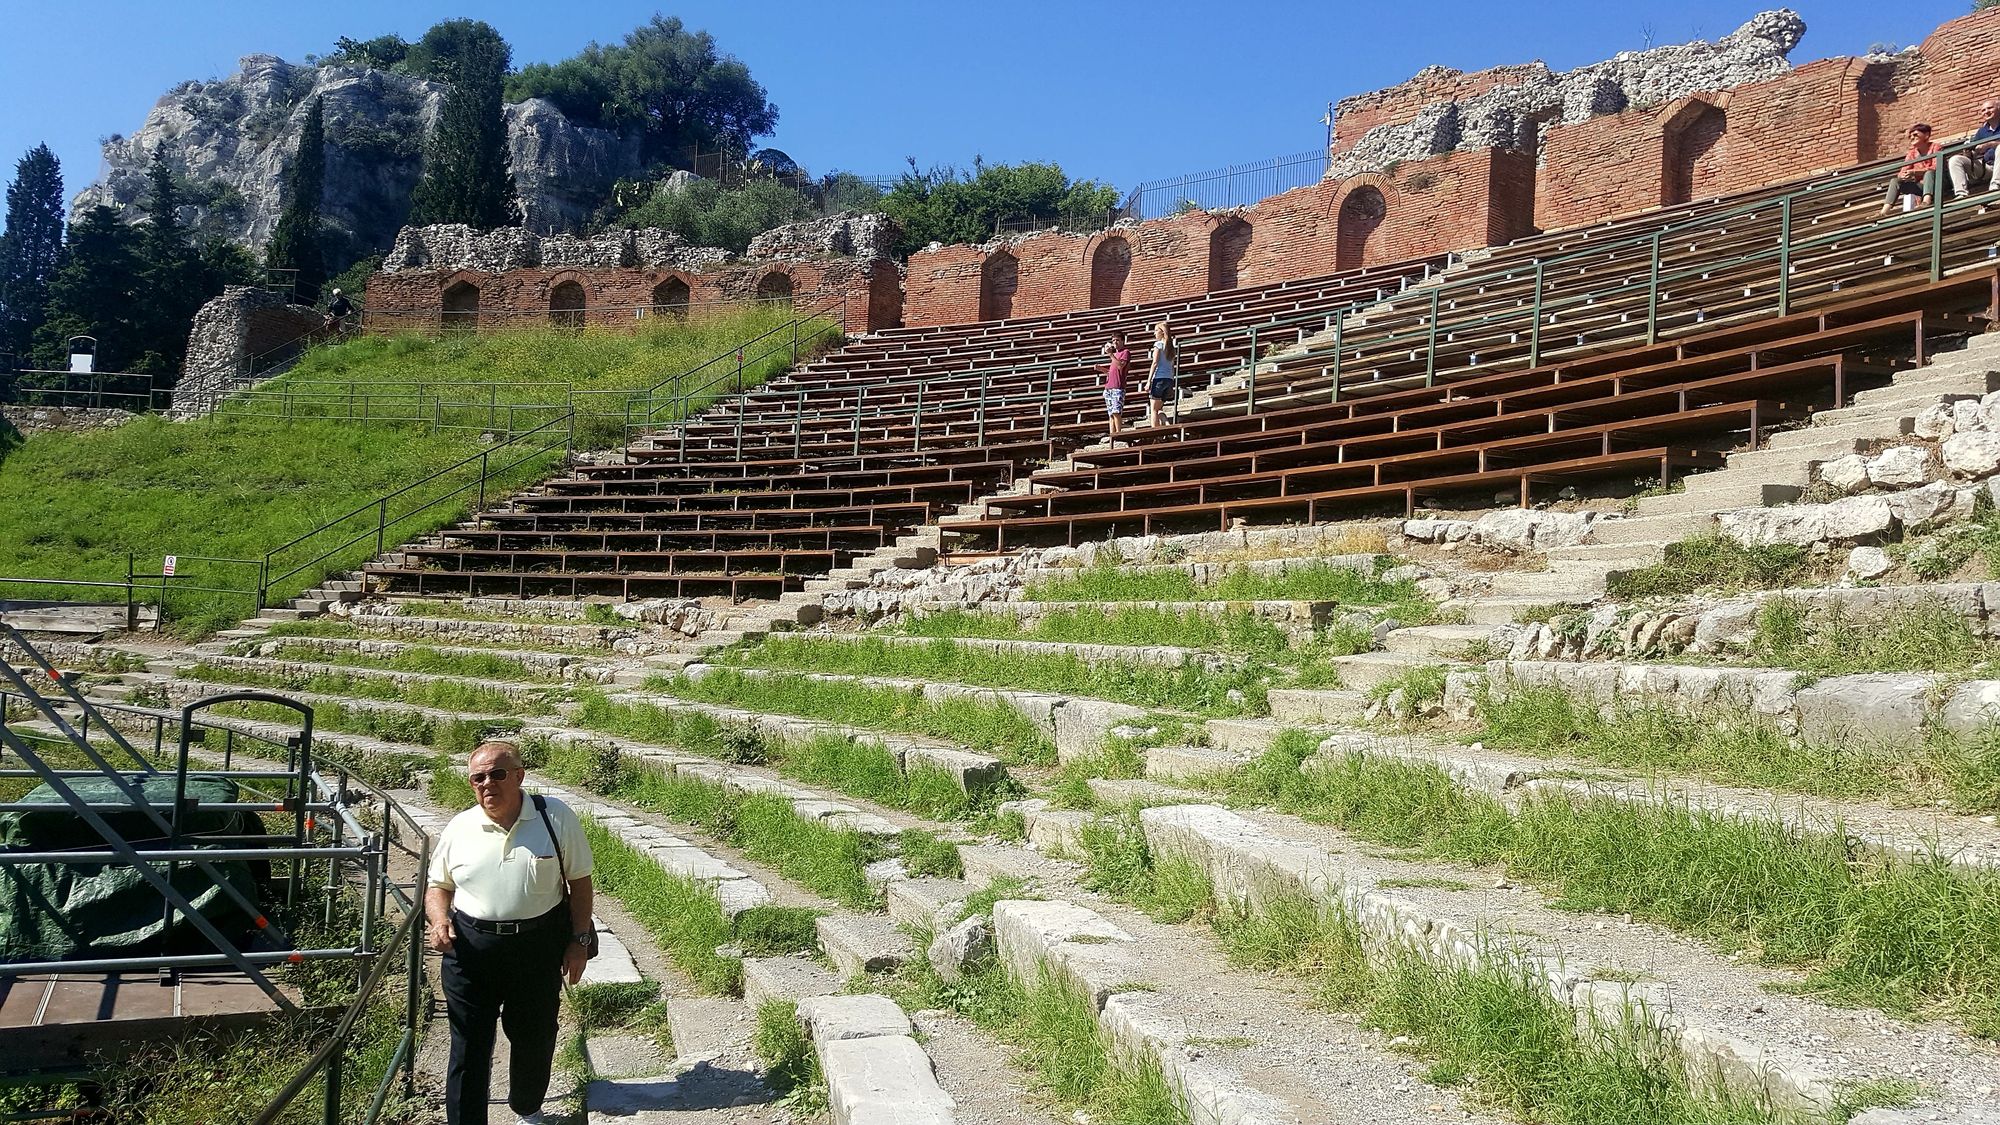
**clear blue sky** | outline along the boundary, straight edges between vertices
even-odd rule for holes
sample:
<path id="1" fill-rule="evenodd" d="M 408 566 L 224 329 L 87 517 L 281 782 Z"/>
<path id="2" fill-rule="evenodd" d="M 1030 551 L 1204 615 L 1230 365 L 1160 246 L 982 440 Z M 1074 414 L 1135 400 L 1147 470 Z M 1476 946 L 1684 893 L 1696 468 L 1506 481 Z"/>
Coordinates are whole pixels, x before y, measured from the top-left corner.
<path id="1" fill-rule="evenodd" d="M 1655 43 L 1720 37 L 1761 8 L 1754 0 L 1483 2 L 1097 2 L 966 3 L 962 0 L 699 0 L 670 7 L 624 0 L 549 0 L 443 4 L 422 0 L 239 2 L 206 0 L 0 0 L 8 33 L 0 42 L 0 178 L 11 178 L 14 161 L 33 144 L 47 141 L 60 157 L 70 195 L 97 175 L 100 136 L 134 131 L 158 96 L 178 81 L 233 74 L 239 55 L 266 51 L 294 61 L 330 50 L 336 38 L 395 32 L 413 40 L 438 19 L 472 15 L 493 23 L 513 46 L 515 64 L 566 58 L 591 40 L 614 41 L 657 11 L 680 16 L 746 62 L 780 109 L 779 132 L 767 140 L 819 174 L 837 167 L 868 174 L 895 174 L 908 154 L 924 163 L 1055 159 L 1071 174 L 1129 187 L 1140 181 L 1316 148 L 1326 102 L 1398 82 L 1431 63 L 1469 70 L 1539 58 L 1561 70 L 1642 46 L 1649 27 Z M 1809 30 L 1792 61 L 1863 52 L 1872 43 L 1912 44 L 1969 7 L 1968 0 L 1897 1 L 1800 3 Z"/>

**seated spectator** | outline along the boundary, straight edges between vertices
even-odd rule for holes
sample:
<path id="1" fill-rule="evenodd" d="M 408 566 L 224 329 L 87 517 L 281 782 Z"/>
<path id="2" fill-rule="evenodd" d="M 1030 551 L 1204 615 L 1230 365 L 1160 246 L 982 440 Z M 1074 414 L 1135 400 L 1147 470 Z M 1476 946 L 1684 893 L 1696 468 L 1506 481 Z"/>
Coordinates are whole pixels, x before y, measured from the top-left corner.
<path id="1" fill-rule="evenodd" d="M 1939 147 L 1931 141 L 1932 127 L 1928 124 L 1919 123 L 1912 126 L 1908 133 L 1911 143 L 1906 155 L 1906 160 L 1889 186 L 1880 213 L 1887 214 L 1901 197 L 1905 211 L 1912 209 L 1908 197 L 1919 197 L 1924 207 L 1932 203 L 1933 179 L 1937 170 L 1936 154 Z"/>
<path id="2" fill-rule="evenodd" d="M 2000 145 L 2000 102 L 1989 99 L 1982 106 L 1984 119 L 1972 137 L 1973 147 L 1952 155 L 1947 162 L 1951 183 L 1956 195 L 1962 197 L 1992 187 L 1996 147 Z"/>

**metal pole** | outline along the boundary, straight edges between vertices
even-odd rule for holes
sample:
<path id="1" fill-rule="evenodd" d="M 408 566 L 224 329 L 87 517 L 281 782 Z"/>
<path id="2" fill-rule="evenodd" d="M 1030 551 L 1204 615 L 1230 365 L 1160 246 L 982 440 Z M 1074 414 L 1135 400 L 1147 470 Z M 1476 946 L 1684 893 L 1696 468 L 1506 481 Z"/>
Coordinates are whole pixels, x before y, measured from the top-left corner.
<path id="1" fill-rule="evenodd" d="M 913 452 L 920 451 L 923 432 L 922 418 L 925 389 L 925 381 L 920 378 L 917 382 L 915 416 L 913 427 Z"/>
<path id="2" fill-rule="evenodd" d="M 489 452 L 482 451 L 481 458 L 481 467 L 478 485 L 478 502 L 475 512 L 484 510 L 486 499 L 486 487 Z"/>
<path id="3" fill-rule="evenodd" d="M 387 496 L 378 500 L 378 516 L 377 555 L 382 554 L 385 546 L 386 520 L 386 508 Z"/>
<path id="4" fill-rule="evenodd" d="M 1931 211 L 1931 255 L 1930 280 L 1934 282 L 1942 280 L 1944 269 L 1942 254 L 1943 248 L 1943 210 L 1946 182 L 1944 157 L 1934 158 L 1934 167 L 1930 173 L 1932 206 Z"/>
<path id="5" fill-rule="evenodd" d="M 1793 219 L 1793 197 L 1787 194 L 1781 201 L 1781 221 L 1777 292 L 1777 315 L 1781 317 L 1789 313 L 1789 275 L 1791 271 L 1790 245 Z"/>
<path id="6" fill-rule="evenodd" d="M 1334 361 L 1332 371 L 1332 382 L 1331 401 L 1337 404 L 1340 400 L 1344 325 L 1346 307 L 1342 307 L 1336 311 L 1334 322 Z"/>
<path id="7" fill-rule="evenodd" d="M 1544 263 L 1538 259 L 1535 266 L 1535 278 L 1532 305 L 1533 322 L 1531 332 L 1529 363 L 1531 367 L 1539 365 L 1542 321 L 1542 307 L 1545 271 Z"/>
<path id="8" fill-rule="evenodd" d="M 342 1067 L 344 1047 L 337 1046 L 328 1057 L 325 1075 L 325 1093 L 323 1119 L 325 1125 L 341 1125 L 341 1101 Z"/>
<path id="9" fill-rule="evenodd" d="M 857 457 L 861 455 L 863 407 L 866 393 L 866 387 L 862 387 L 857 390 L 854 419 L 853 454 Z"/>
<path id="10" fill-rule="evenodd" d="M 1052 416 L 1053 385 L 1056 378 L 1056 364 L 1050 363 L 1045 386 L 1043 418 L 1044 422 L 1043 431 L 1043 441 L 1051 440 L 1052 432 Z"/>
<path id="11" fill-rule="evenodd" d="M 798 391 L 796 408 L 794 414 L 794 459 L 800 458 L 802 454 L 802 420 L 804 409 L 805 390 L 801 387 Z"/>
<path id="12" fill-rule="evenodd" d="M 977 417 L 977 445 L 982 448 L 986 445 L 986 425 L 987 403 L 990 386 L 990 372 L 982 372 L 981 386 Z"/>
<path id="13" fill-rule="evenodd" d="M 1651 250 L 1649 267 L 1647 329 L 1646 341 L 1648 345 L 1657 344 L 1658 334 L 1659 305 L 1662 234 L 1656 231 L 1651 238 Z"/>
<path id="14" fill-rule="evenodd" d="M 1440 288 L 1432 287 L 1430 297 L 1428 336 L 1426 355 L 1425 386 L 1434 386 L 1435 379 L 1440 301 Z"/>
<path id="15" fill-rule="evenodd" d="M 1256 390 L 1258 362 L 1258 349 L 1257 345 L 1258 329 L 1254 326 L 1249 330 L 1250 341 L 1249 354 L 1248 391 L 1246 413 L 1256 413 Z"/>

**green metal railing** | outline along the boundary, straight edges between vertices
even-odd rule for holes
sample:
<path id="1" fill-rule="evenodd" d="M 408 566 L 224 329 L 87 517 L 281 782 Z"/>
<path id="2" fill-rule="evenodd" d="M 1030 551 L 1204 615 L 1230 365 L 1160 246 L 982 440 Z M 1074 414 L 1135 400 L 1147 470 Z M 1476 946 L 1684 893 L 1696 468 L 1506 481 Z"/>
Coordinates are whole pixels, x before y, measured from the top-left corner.
<path id="1" fill-rule="evenodd" d="M 846 299 L 842 297 L 789 320 L 688 371 L 654 385 L 627 401 L 624 422 L 627 443 L 635 433 L 692 418 L 694 409 L 730 394 L 738 395 L 762 382 L 772 370 L 792 370 L 801 358 L 829 341 L 840 342 L 846 335 Z M 838 323 L 828 318 L 827 313 L 837 306 L 841 314 Z"/>
<path id="2" fill-rule="evenodd" d="M 1865 204 L 1906 161 L 1898 156 L 1781 194 L 1734 204 L 1628 236 L 1593 239 L 1583 248 L 1532 258 L 1495 278 L 1490 271 L 1462 280 L 1445 281 L 1429 288 L 1417 326 L 1367 337 L 1367 345 L 1378 352 L 1408 350 L 1421 359 L 1424 385 L 1435 385 L 1454 335 L 1511 326 L 1527 345 L 1515 355 L 1529 367 L 1543 363 L 1564 313 L 1644 294 L 1643 333 L 1603 334 L 1603 338 L 1657 343 L 1665 332 L 1707 323 L 1703 301 L 1673 299 L 1674 288 L 1691 283 L 1714 304 L 1728 304 L 1698 286 L 1712 275 L 1768 263 L 1771 276 L 1747 283 L 1753 301 L 1758 290 L 1768 294 L 1768 306 L 1735 309 L 1730 315 L 1790 315 L 1798 300 L 1796 274 L 1799 261 L 1855 238 L 1883 232 L 1922 232 L 1927 281 L 1941 280 L 1946 272 L 1945 217 L 1988 204 L 1978 195 L 1947 202 L 1945 170 L 1950 157 L 1973 147 L 1969 140 L 1941 147 L 1935 157 L 1930 204 L 1922 209 L 1879 216 L 1801 237 L 1796 219 L 1803 204 L 1854 195 L 1845 205 Z M 1330 399 L 1338 402 L 1353 340 L 1348 322 L 1381 302 L 1355 303 L 1328 313 L 1276 319 L 1219 337 L 1248 336 L 1250 361 L 1209 370 L 1212 379 L 1241 373 L 1247 381 L 1247 409 L 1256 410 L 1261 346 L 1281 338 L 1287 348 L 1303 341 L 1305 325 L 1330 336 L 1323 375 L 1331 379 Z M 1551 279 L 1567 266 L 1595 262 L 1622 249 L 1646 255 L 1619 272 L 1645 276 L 1604 286 L 1552 290 Z M 1523 282 L 1523 293 L 1507 308 L 1470 319 L 1444 321 L 1460 300 L 1511 282 Z M 1753 244 L 1728 256 L 1706 256 L 1694 265 L 1671 265 L 1668 250 L 1681 239 L 1706 236 Z M 1741 233 L 1741 224 L 1776 211 L 1776 229 L 1766 244 L 1757 245 L 1758 234 Z M 1467 366 L 1477 366 L 1476 352 Z"/>

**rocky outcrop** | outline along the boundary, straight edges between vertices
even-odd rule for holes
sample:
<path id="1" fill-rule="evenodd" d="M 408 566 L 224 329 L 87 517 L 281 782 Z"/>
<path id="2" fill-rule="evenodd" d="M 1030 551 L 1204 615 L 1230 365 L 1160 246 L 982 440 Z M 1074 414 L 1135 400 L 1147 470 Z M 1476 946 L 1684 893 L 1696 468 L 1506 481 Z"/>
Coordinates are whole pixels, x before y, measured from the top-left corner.
<path id="1" fill-rule="evenodd" d="M 130 137 L 111 137 L 104 145 L 105 174 L 74 198 L 73 214 L 99 204 L 123 207 L 133 220 L 146 193 L 146 171 L 155 152 L 167 144 L 173 164 L 194 186 L 183 219 L 249 247 L 260 248 L 268 240 L 282 207 L 282 189 L 309 103 L 319 97 L 325 108 L 327 159 L 323 212 L 334 237 L 345 239 L 349 252 L 373 251 L 388 243 L 408 215 L 410 194 L 421 171 L 421 144 L 441 105 L 446 87 L 435 82 L 360 67 L 295 65 L 267 54 L 243 57 L 237 74 L 216 81 L 183 83 L 162 97 Z M 510 159 L 525 223 L 533 231 L 558 231 L 578 228 L 617 179 L 641 173 L 638 136 L 576 125 L 546 101 L 533 100 L 506 107 Z"/>
<path id="2" fill-rule="evenodd" d="M 1424 106 L 1409 120 L 1375 126 L 1346 147 L 1336 142 L 1327 176 L 1336 179 L 1461 149 L 1505 148 L 1536 152 L 1549 124 L 1580 122 L 1594 116 L 1656 105 L 1689 95 L 1772 78 L 1789 70 L 1788 54 L 1801 40 L 1806 26 L 1798 13 L 1783 9 L 1761 13 L 1715 43 L 1699 41 L 1621 53 L 1610 60 L 1559 73 L 1538 62 L 1492 76 L 1498 86 L 1464 97 L 1446 96 Z M 1402 85 L 1345 99 L 1336 109 L 1336 129 L 1340 116 L 1422 96 L 1431 89 L 1449 89 L 1460 72 L 1433 66 Z"/>
<path id="3" fill-rule="evenodd" d="M 652 228 L 636 230 L 617 229 L 590 236 L 562 235 L 543 236 L 517 226 L 482 232 L 462 224 L 439 224 L 422 227 L 406 227 L 399 231 L 381 269 L 386 273 L 467 270 L 497 273 L 518 269 L 615 267 L 701 271 L 729 258 L 727 252 L 718 248 L 693 246 L 673 232 Z"/>
<path id="4" fill-rule="evenodd" d="M 750 260 L 792 260 L 821 257 L 849 257 L 870 260 L 890 257 L 901 229 L 885 215 L 855 212 L 844 212 L 837 215 L 785 225 L 756 236 L 749 244 L 745 257 Z"/>

